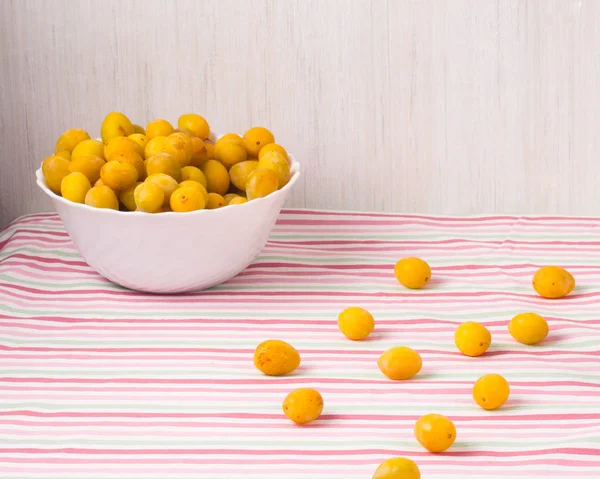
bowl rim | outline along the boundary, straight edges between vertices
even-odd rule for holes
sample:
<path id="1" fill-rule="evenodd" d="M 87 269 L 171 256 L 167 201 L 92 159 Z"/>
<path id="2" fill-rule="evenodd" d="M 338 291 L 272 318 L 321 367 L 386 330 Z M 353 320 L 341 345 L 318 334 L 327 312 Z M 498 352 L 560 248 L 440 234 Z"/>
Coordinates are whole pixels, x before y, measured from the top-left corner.
<path id="1" fill-rule="evenodd" d="M 66 199 L 50 190 L 46 185 L 41 166 L 36 171 L 36 182 L 39 188 L 53 200 L 64 204 L 71 208 L 80 209 L 84 209 L 87 211 L 93 211 L 99 214 L 110 215 L 121 215 L 154 216 L 148 213 L 139 211 L 124 211 L 105 208 L 94 208 L 82 203 L 76 203 Z M 286 194 L 293 186 L 300 176 L 300 164 L 296 159 L 294 155 L 288 152 L 288 156 L 290 160 L 290 167 L 291 177 L 287 184 L 282 188 L 264 197 L 258 198 L 235 206 L 243 208 L 251 207 L 249 205 L 259 202 L 269 201 L 271 199 Z M 227 211 L 227 208 L 223 208 L 194 210 L 189 212 L 174 212 L 172 211 L 160 213 L 159 217 L 171 216 L 175 216 L 179 217 L 184 216 L 208 214 L 216 214 L 219 212 Z"/>

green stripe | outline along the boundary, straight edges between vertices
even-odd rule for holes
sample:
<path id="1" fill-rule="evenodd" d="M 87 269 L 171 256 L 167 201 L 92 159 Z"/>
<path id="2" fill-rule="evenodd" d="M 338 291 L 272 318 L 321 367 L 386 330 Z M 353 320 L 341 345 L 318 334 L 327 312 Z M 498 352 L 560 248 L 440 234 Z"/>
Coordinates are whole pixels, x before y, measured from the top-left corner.
<path id="1" fill-rule="evenodd" d="M 73 307 L 66 311 L 62 309 L 28 309 L 16 308 L 0 303 L 0 311 L 8 313 L 30 316 L 55 316 L 72 318 L 95 319 L 100 317 L 104 319 L 115 318 L 121 320 L 141 318 L 146 319 L 152 318 L 161 319 L 198 319 L 199 315 L 203 318 L 220 319 L 226 324 L 228 319 L 282 319 L 283 324 L 291 324 L 290 320 L 303 318 L 310 319 L 332 320 L 343 307 L 337 304 L 331 305 L 329 310 L 314 310 L 306 312 L 291 312 L 284 308 L 278 309 L 276 304 L 269 306 L 269 311 L 211 311 L 210 307 L 202 308 L 201 298 L 195 298 L 191 301 L 198 302 L 199 309 L 180 311 L 162 311 L 150 310 L 124 311 L 114 310 L 120 306 L 112 306 L 113 310 L 101 309 L 90 311 L 89 307 L 82 311 Z M 395 310 L 391 303 L 381 302 L 387 311 L 371 310 L 376 318 L 399 319 L 406 319 L 429 318 L 452 321 L 461 321 L 481 319 L 486 322 L 502 319 L 508 320 L 518 313 L 529 309 L 522 307 L 493 311 L 452 313 L 426 312 L 422 310 Z M 573 320 L 598 319 L 598 312 L 578 312 L 574 314 L 569 314 L 569 310 L 561 311 L 536 307 L 536 313 L 546 316 L 557 316 Z M 305 302 L 300 297 L 297 302 Z M 334 317 L 332 311 L 337 313 Z M 239 307 L 244 308 L 243 303 Z M 574 324 L 574 328 L 579 326 Z"/>
<path id="2" fill-rule="evenodd" d="M 210 291 L 228 291 L 232 292 L 241 291 L 305 291 L 310 292 L 319 291 L 386 292 L 407 293 L 407 290 L 398 285 L 377 284 L 374 280 L 371 284 L 364 281 L 361 285 L 346 284 L 338 286 L 331 284 L 314 284 L 310 285 L 300 284 L 262 284 L 236 284 L 226 283 L 213 287 Z M 106 281 L 100 278 L 96 281 L 85 282 L 79 281 L 62 281 L 58 283 L 35 281 L 28 279 L 0 273 L 0 279 L 8 283 L 35 287 L 50 291 L 75 290 L 73 291 L 89 288 L 99 288 L 108 291 L 127 291 L 127 289 Z M 473 286 L 465 285 L 453 288 L 451 292 L 509 292 L 527 294 L 534 294 L 530 286 L 524 286 L 486 285 L 484 290 L 481 286 Z M 421 291 L 409 291 L 413 296 L 426 295 L 433 290 L 426 289 Z M 600 284 L 586 282 L 585 289 L 600 288 Z"/>
<path id="3" fill-rule="evenodd" d="M 0 252 L 0 258 L 10 256 L 15 253 L 28 253 L 32 254 L 46 258 L 51 258 L 55 257 L 68 258 L 82 260 L 81 256 L 76 252 L 67 252 L 63 250 L 52 249 L 44 248 L 22 247 L 18 247 L 11 251 L 9 247 Z"/>
<path id="4" fill-rule="evenodd" d="M 272 413 L 279 414 L 282 410 L 278 403 L 273 409 L 272 405 L 259 405 L 248 403 L 241 405 L 239 401 L 231 405 L 220 402 L 216 408 L 214 404 L 201 404 L 187 405 L 179 403 L 170 404 L 164 403 L 154 405 L 145 403 L 113 404 L 109 403 L 93 404 L 78 403 L 74 404 L 66 404 L 30 402 L 23 401 L 18 403 L 0 402 L 0 407 L 5 410 L 17 411 L 22 410 L 75 412 L 80 411 L 150 411 L 158 414 L 170 411 L 202 412 L 206 411 L 218 414 L 223 413 L 246 413 L 251 411 L 259 413 Z M 375 412 L 373 404 L 351 404 L 347 405 L 335 404 L 335 411 L 350 413 L 381 413 L 392 414 L 405 413 L 418 415 L 431 412 L 432 405 L 428 404 L 416 404 L 404 405 L 398 404 L 377 404 Z M 577 405 L 567 402 L 557 403 L 551 405 L 529 404 L 520 405 L 516 408 L 511 408 L 510 412 L 539 411 L 569 411 L 594 410 L 593 405 Z M 480 411 L 475 405 L 458 406 L 436 405 L 434 409 L 438 412 L 451 412 L 457 420 L 456 413 L 463 413 L 471 415 Z"/>
<path id="5" fill-rule="evenodd" d="M 254 344 L 254 338 L 233 338 L 229 336 L 216 338 L 180 339 L 171 339 L 165 338 L 126 340 L 114 339 L 97 340 L 85 338 L 73 339 L 44 339 L 40 338 L 28 339 L 14 338 L 0 335 L 1 344 L 17 344 L 22 345 L 53 344 L 77 346 L 90 346 L 113 345 L 126 346 L 145 345 L 150 346 L 154 345 L 173 346 L 215 346 L 215 341 L 220 341 L 222 345 L 231 346 L 244 346 L 248 344 Z M 425 348 L 438 349 L 442 351 L 457 350 L 451 338 L 443 342 L 438 341 L 418 340 L 412 338 L 405 337 L 392 340 L 387 338 L 379 341 L 366 341 L 361 345 L 361 349 L 370 350 L 381 350 L 383 344 L 400 344 Z M 339 336 L 332 338 L 297 338 L 294 343 L 305 348 L 316 347 L 355 350 L 357 346 Z M 577 348 L 598 347 L 598 339 L 589 339 L 585 336 L 576 342 L 570 342 L 562 341 L 554 345 L 542 344 L 536 350 L 551 350 L 561 349 L 561 346 L 568 346 L 568 349 Z M 496 341 L 492 343 L 491 351 L 498 350 L 502 347 L 521 347 L 515 342 Z"/>
<path id="6" fill-rule="evenodd" d="M 320 256 L 322 257 L 276 255 L 260 255 L 255 263 L 275 261 L 279 262 L 321 264 L 341 264 L 345 263 L 362 264 L 389 265 L 391 270 L 393 266 L 390 262 L 389 255 L 350 256 L 346 255 L 342 257 L 343 251 L 336 251 L 336 257 Z M 529 253 L 527 259 L 519 258 L 513 258 L 509 256 L 485 256 L 483 260 L 473 257 L 468 259 L 467 263 L 471 264 L 496 266 L 504 264 L 529 264 L 533 262 L 552 264 L 558 257 L 538 256 Z M 56 257 L 82 260 L 80 255 L 76 252 L 71 253 L 60 250 L 54 250 L 43 248 L 20 247 L 12 251 L 6 249 L 0 253 L 0 258 L 4 258 L 16 253 L 28 253 L 46 258 L 52 258 Z M 448 258 L 433 258 L 427 261 L 433 266 L 455 265 L 459 264 L 456 257 Z M 580 253 L 585 257 L 575 259 L 584 261 L 581 265 L 600 265 L 600 259 L 589 258 L 590 251 Z M 573 254 L 562 254 L 561 258 L 570 257 L 575 258 Z"/>
<path id="7" fill-rule="evenodd" d="M 266 379 L 247 373 L 243 375 L 239 372 L 214 368 L 214 366 L 205 365 L 201 367 L 196 365 L 192 368 L 175 369 L 166 367 L 162 370 L 156 369 L 149 371 L 143 367 L 139 369 L 129 369 L 122 367 L 99 369 L 79 369 L 75 366 L 71 366 L 68 370 L 27 368 L 27 369 L 0 368 L 0 372 L 6 377 L 36 377 L 69 378 L 90 377 L 107 379 L 124 377 L 174 379 L 192 379 L 217 378 L 230 379 L 234 378 L 253 379 L 267 383 Z M 520 372 L 504 371 L 503 375 L 509 380 L 567 381 L 585 381 L 595 384 L 600 384 L 600 379 L 597 374 L 584 374 L 568 371 L 568 377 L 557 377 L 557 370 L 539 371 L 519 368 Z M 302 379 L 309 383 L 311 379 L 350 379 L 373 380 L 386 380 L 385 376 L 374 368 L 374 372 L 365 372 L 324 369 L 313 373 L 310 377 L 295 376 L 295 379 Z M 421 380 L 475 380 L 488 371 L 488 367 L 480 365 L 467 372 L 437 373 L 427 373 L 416 377 Z M 514 368 L 513 364 L 495 369 Z M 390 382 L 390 384 L 402 385 L 402 382 Z M 575 409 L 581 405 L 575 404 Z"/>
<path id="8" fill-rule="evenodd" d="M 109 282 L 99 277 L 97 281 L 84 282 L 76 280 L 70 281 L 62 281 L 53 283 L 49 282 L 34 281 L 16 276 L 4 274 L 0 274 L 0 281 L 4 281 L 10 284 L 16 284 L 36 287 L 51 291 L 64 290 L 78 290 L 88 288 L 100 288 L 109 291 L 127 291 L 127 289 Z"/>
<path id="9" fill-rule="evenodd" d="M 296 241 L 309 240 L 322 241 L 339 240 L 360 241 L 367 240 L 402 241 L 406 240 L 418 242 L 425 240 L 441 241 L 449 239 L 458 239 L 470 241 L 482 240 L 499 241 L 506 239 L 514 241 L 553 241 L 570 239 L 574 242 L 583 243 L 596 241 L 600 234 L 590 234 L 586 232 L 585 236 L 576 232 L 565 232 L 557 230 L 551 234 L 543 233 L 533 233 L 527 232 L 511 233 L 505 238 L 505 232 L 500 231 L 493 233 L 479 233 L 471 231 L 463 231 L 443 228 L 441 233 L 430 233 L 419 231 L 404 234 L 392 233 L 377 234 L 372 231 L 354 231 L 343 234 L 328 234 L 304 233 L 300 229 L 292 234 L 288 233 L 279 233 L 275 231 L 270 235 L 270 240 L 285 240 Z M 487 245 L 495 249 L 500 248 L 501 242 Z M 513 243 L 505 243 L 503 247 L 514 247 Z M 441 243 L 440 248 L 446 246 Z"/>

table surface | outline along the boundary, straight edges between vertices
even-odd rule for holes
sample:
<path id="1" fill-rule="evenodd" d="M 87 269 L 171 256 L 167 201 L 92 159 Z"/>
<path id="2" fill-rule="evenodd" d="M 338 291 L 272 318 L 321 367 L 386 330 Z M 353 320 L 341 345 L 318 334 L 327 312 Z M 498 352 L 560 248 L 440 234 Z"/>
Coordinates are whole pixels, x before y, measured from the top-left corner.
<path id="1" fill-rule="evenodd" d="M 41 214 L 22 218 L 0 233 L 0 478 L 91 479 L 159 478 L 180 479 L 368 479 L 381 461 L 392 456 L 408 456 L 419 464 L 423 479 L 549 478 L 600 477 L 600 218 L 480 216 L 462 218 L 284 210 L 263 254 L 240 276 L 207 292 L 176 296 L 156 296 L 127 291 L 97 276 L 80 258 L 56 215 Z M 302 353 L 302 366 L 291 376 L 269 379 L 253 368 L 253 347 L 269 337 L 290 341 Z M 448 453 L 428 454 L 415 441 L 412 430 L 417 417 L 432 412 L 448 415 L 457 426 L 457 441 Z M 318 388 L 326 401 L 323 416 L 311 425 L 299 427 L 289 423 L 280 410 L 286 393 L 302 386 Z M 562 264 L 573 273 L 579 285 L 569 297 L 554 301 L 537 297 L 530 286 L 534 269 L 545 264 Z M 375 361 L 385 349 L 407 344 L 422 353 L 423 369 L 412 381 L 392 382 L 381 374 Z M 471 387 L 480 374 L 501 372 L 511 382 L 511 399 L 502 409 L 486 413 L 472 402 Z M 535 348 L 515 343 L 506 331 L 509 318 L 522 311 L 535 311 L 547 317 L 551 330 L 548 339 Z M 494 339 L 490 350 L 480 358 L 463 357 L 454 347 L 453 334 L 459 322 L 477 320 L 488 326 Z M 337 313 L 349 305 L 361 305 L 375 314 L 376 330 L 366 342 L 350 342 L 337 330 Z M 425 258 L 433 267 L 432 281 L 425 290 L 409 291 L 399 285 L 392 274 L 394 261 L 407 255 Z"/>

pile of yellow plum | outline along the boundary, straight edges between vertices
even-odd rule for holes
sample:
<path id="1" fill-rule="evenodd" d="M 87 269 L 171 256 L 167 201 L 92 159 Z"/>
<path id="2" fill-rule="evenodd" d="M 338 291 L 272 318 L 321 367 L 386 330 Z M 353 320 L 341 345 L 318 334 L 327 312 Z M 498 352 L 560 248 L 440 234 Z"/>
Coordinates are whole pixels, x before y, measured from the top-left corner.
<path id="1" fill-rule="evenodd" d="M 254 366 L 263 373 L 270 376 L 281 376 L 292 372 L 300 365 L 301 356 L 293 346 L 281 340 L 267 340 L 258 345 L 254 354 Z M 431 453 L 440 453 L 451 447 L 455 441 L 457 433 L 455 426 L 449 418 L 439 414 L 428 414 L 415 421 L 414 435 L 419 444 Z M 396 346 L 382 353 L 377 362 L 380 371 L 391 380 L 407 380 L 418 374 L 422 367 L 422 359 L 418 352 L 404 346 Z M 324 401 L 320 393 L 312 388 L 302 388 L 291 391 L 283 401 L 283 413 L 296 424 L 307 424 L 318 418 L 323 411 Z M 510 385 L 503 376 L 494 373 L 483 375 L 473 384 L 472 394 L 474 402 L 486 411 L 500 408 L 507 400 L 510 394 Z M 573 276 L 563 268 L 555 266 L 546 266 L 536 271 L 532 283 L 533 287 L 540 296 L 553 299 L 565 296 L 573 290 L 575 283 Z M 545 339 L 549 331 L 548 322 L 541 316 L 531 311 L 516 315 L 508 323 L 508 331 L 515 340 L 526 345 L 534 345 Z M 477 357 L 485 353 L 492 342 L 491 334 L 484 325 L 474 322 L 465 322 L 456 329 L 454 339 L 457 349 L 466 356 Z M 342 334 L 350 340 L 359 341 L 368 337 L 375 328 L 375 320 L 371 313 L 361 307 L 349 307 L 338 315 L 338 326 Z M 408 289 L 422 289 L 431 279 L 430 265 L 418 258 L 403 258 L 395 265 L 394 273 L 398 281 Z M 384 461 L 375 471 L 372 479 L 420 479 L 421 475 L 417 464 L 408 458 L 396 457 Z"/>
<path id="2" fill-rule="evenodd" d="M 98 208 L 155 213 L 171 211 L 186 212 L 203 209 L 214 209 L 229 205 L 238 205 L 254 199 L 264 197 L 283 187 L 291 177 L 289 158 L 285 148 L 275 143 L 275 138 L 268 129 L 261 127 L 250 128 L 243 137 L 233 133 L 226 134 L 214 143 L 210 140 L 210 126 L 201 115 L 185 114 L 179 117 L 176 128 L 165 119 L 156 119 L 147 124 L 145 129 L 133 124 L 123 113 L 113 112 L 105 117 L 101 127 L 101 140 L 91 139 L 86 130 L 72 129 L 63 133 L 56 143 L 54 155 L 43 160 L 42 171 L 48 188 L 71 201 Z"/>

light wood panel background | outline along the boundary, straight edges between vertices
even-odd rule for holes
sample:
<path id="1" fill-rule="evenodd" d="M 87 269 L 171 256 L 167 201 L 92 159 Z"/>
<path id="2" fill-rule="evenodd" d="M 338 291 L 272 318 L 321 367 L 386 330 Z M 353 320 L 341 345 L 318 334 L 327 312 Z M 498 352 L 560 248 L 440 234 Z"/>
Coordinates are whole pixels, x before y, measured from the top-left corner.
<path id="1" fill-rule="evenodd" d="M 596 0 L 157 0 L 99 1 L 1 0 L 0 29 L 0 226 L 24 213 L 51 208 L 35 187 L 33 172 L 63 130 L 78 126 L 97 134 L 102 117 L 111 110 L 123 111 L 140 124 L 160 116 L 175 121 L 179 113 L 193 111 L 205 115 L 215 130 L 241 132 L 250 125 L 266 125 L 303 162 L 304 176 L 289 205 L 301 207 L 457 214 L 481 212 L 599 214 L 600 127 L 600 1 Z"/>

